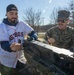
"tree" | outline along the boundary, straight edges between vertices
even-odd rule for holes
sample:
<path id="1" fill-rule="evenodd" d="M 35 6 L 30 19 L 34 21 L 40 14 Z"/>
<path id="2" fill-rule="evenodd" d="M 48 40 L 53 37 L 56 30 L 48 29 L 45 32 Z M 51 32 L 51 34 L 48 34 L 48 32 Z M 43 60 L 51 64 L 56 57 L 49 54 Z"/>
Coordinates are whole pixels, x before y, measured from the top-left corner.
<path id="1" fill-rule="evenodd" d="M 50 23 L 53 24 L 57 24 L 58 11 L 61 10 L 70 10 L 66 7 L 62 8 L 60 7 L 56 8 L 58 9 L 54 8 L 50 15 Z"/>
<path id="2" fill-rule="evenodd" d="M 72 0 L 71 0 L 69 4 L 69 8 L 71 15 L 70 14 L 71 22 L 72 23 L 74 23 L 74 1 Z"/>
<path id="3" fill-rule="evenodd" d="M 57 14 L 58 10 L 57 9 L 53 9 L 53 10 L 50 15 L 50 23 L 52 24 L 56 24 L 57 20 L 56 22 L 57 18 Z"/>
<path id="4" fill-rule="evenodd" d="M 42 15 L 41 11 L 34 12 L 36 11 L 32 9 L 34 8 L 30 8 L 26 10 L 24 14 L 25 14 L 24 19 L 25 23 L 26 22 L 31 26 L 38 32 L 39 28 L 42 23 Z"/>

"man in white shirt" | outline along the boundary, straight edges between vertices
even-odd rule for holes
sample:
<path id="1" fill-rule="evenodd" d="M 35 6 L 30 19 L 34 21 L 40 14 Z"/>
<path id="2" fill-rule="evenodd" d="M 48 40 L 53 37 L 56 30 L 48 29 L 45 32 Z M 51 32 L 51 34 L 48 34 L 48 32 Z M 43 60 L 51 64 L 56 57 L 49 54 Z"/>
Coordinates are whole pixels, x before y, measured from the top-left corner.
<path id="1" fill-rule="evenodd" d="M 24 35 L 28 35 L 32 38 L 36 40 L 37 40 L 37 36 L 33 28 L 32 28 L 27 24 L 23 22 L 19 22 L 18 19 L 18 11 L 17 7 L 13 4 L 11 4 L 7 6 L 6 10 L 6 14 L 7 18 L 3 19 L 3 21 L 0 25 L 0 61 L 2 65 L 1 66 L 1 74 L 4 75 L 17 75 L 18 71 L 19 71 L 24 68 L 28 67 L 27 61 L 25 57 L 24 56 L 23 50 L 22 49 L 22 45 L 24 41 Z M 24 71 L 21 75 L 32 75 L 30 71 L 27 69 L 29 68 L 25 69 L 25 73 Z M 20 40 L 20 44 L 19 42 Z"/>

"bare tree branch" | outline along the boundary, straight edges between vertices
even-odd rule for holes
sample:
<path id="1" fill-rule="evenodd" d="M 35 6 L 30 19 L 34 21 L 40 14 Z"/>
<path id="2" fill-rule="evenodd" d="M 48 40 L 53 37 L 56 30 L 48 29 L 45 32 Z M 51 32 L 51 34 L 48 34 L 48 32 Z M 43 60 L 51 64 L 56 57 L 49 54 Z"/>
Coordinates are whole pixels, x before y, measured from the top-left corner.
<path id="1" fill-rule="evenodd" d="M 39 29 L 39 27 L 42 23 L 42 15 L 41 11 L 34 12 L 36 11 L 32 9 L 34 8 L 30 8 L 26 10 L 24 14 L 25 14 L 24 19 L 24 21 L 28 23 L 30 25 L 35 29 L 38 31 Z"/>

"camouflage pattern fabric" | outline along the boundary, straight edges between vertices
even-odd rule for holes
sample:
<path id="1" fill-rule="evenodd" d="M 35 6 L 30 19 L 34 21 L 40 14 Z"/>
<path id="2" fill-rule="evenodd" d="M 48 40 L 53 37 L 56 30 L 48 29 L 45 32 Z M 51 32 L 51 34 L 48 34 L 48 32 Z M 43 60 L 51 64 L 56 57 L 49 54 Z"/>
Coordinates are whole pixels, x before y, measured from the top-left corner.
<path id="1" fill-rule="evenodd" d="M 16 69 L 10 68 L 0 64 L 0 71 L 1 75 L 20 75 L 16 73 L 15 70 Z"/>
<path id="2" fill-rule="evenodd" d="M 51 28 L 46 32 L 45 36 L 45 40 L 48 41 L 48 38 L 47 37 L 56 39 L 55 40 L 54 44 L 53 42 L 53 46 L 54 46 L 67 49 L 74 49 L 74 29 L 72 27 L 68 27 L 63 31 L 59 30 L 59 29 L 56 25 L 56 27 Z"/>
<path id="3" fill-rule="evenodd" d="M 7 67 L 1 64 L 0 65 L 0 71 L 1 75 L 38 75 L 34 73 L 33 72 L 33 68 L 31 67 L 27 64 L 25 64 L 25 65 L 19 62 L 18 61 L 19 65 L 15 68 Z"/>

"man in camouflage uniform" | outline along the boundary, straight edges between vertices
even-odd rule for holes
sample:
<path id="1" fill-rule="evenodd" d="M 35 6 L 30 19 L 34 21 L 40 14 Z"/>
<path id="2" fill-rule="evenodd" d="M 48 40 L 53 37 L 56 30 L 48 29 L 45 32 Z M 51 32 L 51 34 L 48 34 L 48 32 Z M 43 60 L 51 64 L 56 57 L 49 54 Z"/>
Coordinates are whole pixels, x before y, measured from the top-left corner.
<path id="1" fill-rule="evenodd" d="M 54 27 L 49 29 L 46 33 L 45 35 L 45 39 L 48 43 L 53 45 L 54 46 L 62 48 L 68 49 L 72 51 L 74 50 L 74 28 L 73 28 L 69 26 L 68 27 L 69 20 L 70 22 L 69 18 L 70 12 L 65 10 L 62 10 L 58 11 L 58 18 L 57 19 L 58 25 Z"/>

